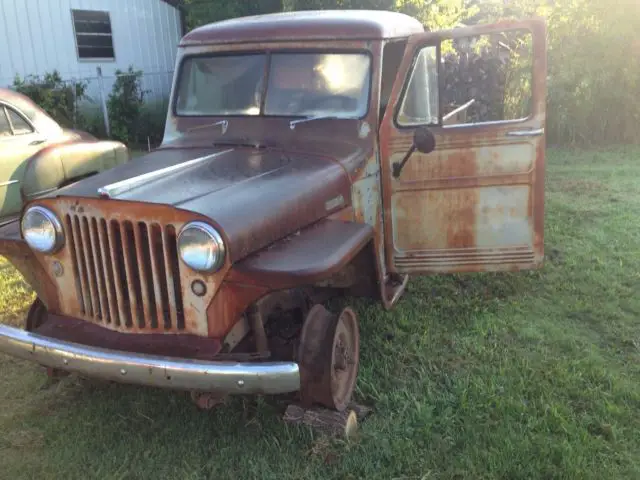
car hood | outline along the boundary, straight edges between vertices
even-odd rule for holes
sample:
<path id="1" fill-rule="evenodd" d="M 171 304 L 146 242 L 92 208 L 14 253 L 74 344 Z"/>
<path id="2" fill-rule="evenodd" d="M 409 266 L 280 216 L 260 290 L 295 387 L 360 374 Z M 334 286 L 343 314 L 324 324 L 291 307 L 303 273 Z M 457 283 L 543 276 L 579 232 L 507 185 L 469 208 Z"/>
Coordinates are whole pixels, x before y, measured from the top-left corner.
<path id="1" fill-rule="evenodd" d="M 229 244 L 227 248 L 232 261 L 236 261 L 265 246 L 350 204 L 350 184 L 349 177 L 341 164 L 334 159 L 310 154 L 293 153 L 277 150 L 236 147 L 200 149 L 160 149 L 54 192 L 47 196 L 100 197 L 100 189 L 111 192 L 109 198 L 114 201 L 120 200 L 166 204 L 203 215 L 212 219 L 220 226 Z"/>

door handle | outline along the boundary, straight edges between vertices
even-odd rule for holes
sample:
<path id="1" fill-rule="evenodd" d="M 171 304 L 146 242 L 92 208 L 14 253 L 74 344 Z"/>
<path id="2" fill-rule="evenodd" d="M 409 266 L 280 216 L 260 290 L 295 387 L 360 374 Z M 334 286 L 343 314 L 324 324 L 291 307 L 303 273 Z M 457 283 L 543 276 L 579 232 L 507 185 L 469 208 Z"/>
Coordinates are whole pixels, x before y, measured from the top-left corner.
<path id="1" fill-rule="evenodd" d="M 543 134 L 544 132 L 544 128 L 540 128 L 538 129 L 524 130 L 510 131 L 506 132 L 507 137 L 508 136 L 519 137 L 530 137 L 539 136 Z"/>
<path id="2" fill-rule="evenodd" d="M 31 141 L 29 145 L 34 146 L 34 145 L 38 145 L 43 143 L 46 141 L 43 139 L 38 139 L 38 140 Z"/>

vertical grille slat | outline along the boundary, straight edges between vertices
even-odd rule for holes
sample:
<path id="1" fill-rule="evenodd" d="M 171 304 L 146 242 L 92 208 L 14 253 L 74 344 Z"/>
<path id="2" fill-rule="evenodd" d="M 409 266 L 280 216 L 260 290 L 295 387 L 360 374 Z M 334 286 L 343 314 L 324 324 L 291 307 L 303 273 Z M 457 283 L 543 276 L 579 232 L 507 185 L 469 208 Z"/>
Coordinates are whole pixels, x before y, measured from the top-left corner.
<path id="1" fill-rule="evenodd" d="M 176 323 L 177 329 L 182 330 L 185 328 L 184 312 L 182 308 L 182 292 L 180 282 L 180 273 L 178 260 L 177 243 L 177 237 L 175 229 L 172 225 L 167 225 L 167 232 L 168 260 L 169 272 L 168 277 L 171 277 L 176 306 Z"/>
<path id="2" fill-rule="evenodd" d="M 106 223 L 104 219 L 100 219 L 97 223 L 98 238 L 100 247 L 103 271 L 105 275 L 104 279 L 108 306 L 111 322 L 118 326 L 121 324 L 121 318 L 118 311 L 119 305 L 119 300 L 115 290 L 116 286 L 115 276 L 113 271 L 114 265 L 112 262 Z"/>
<path id="3" fill-rule="evenodd" d="M 151 266 L 153 281 L 154 292 L 155 294 L 156 316 L 158 323 L 163 323 L 165 330 L 171 329 L 171 324 L 170 319 L 167 314 L 170 308 L 166 292 L 166 287 L 162 288 L 161 276 L 167 274 L 162 271 L 164 262 L 162 257 L 162 245 L 158 251 L 158 241 L 162 244 L 162 231 L 158 224 L 153 224 L 148 230 L 148 239 L 151 262 Z"/>
<path id="4" fill-rule="evenodd" d="M 100 308 L 102 315 L 102 322 L 106 324 L 112 321 L 108 304 L 106 288 L 106 269 L 103 268 L 101 248 L 98 242 L 98 233 L 97 222 L 95 218 L 90 218 L 88 221 L 89 239 L 90 239 L 92 253 L 94 270 L 96 274 L 97 291 Z"/>
<path id="5" fill-rule="evenodd" d="M 172 306 L 169 311 L 171 324 L 178 327 L 177 314 L 177 308 L 178 304 L 174 285 L 174 277 L 175 273 L 171 267 L 172 264 L 171 259 L 171 253 L 169 245 L 171 240 L 170 238 L 169 231 L 170 226 L 162 231 L 162 242 L 163 256 L 166 273 L 166 285 L 169 304 Z"/>
<path id="6" fill-rule="evenodd" d="M 153 327 L 151 307 L 149 300 L 151 298 L 150 289 L 150 281 L 147 270 L 150 261 L 145 250 L 148 249 L 148 243 L 145 242 L 146 225 L 143 223 L 137 223 L 133 228 L 137 265 L 138 276 L 140 289 L 140 293 L 142 297 L 142 311 L 144 320 L 142 326 L 146 325 Z"/>
<path id="7" fill-rule="evenodd" d="M 75 244 L 75 236 L 73 230 L 73 223 L 70 215 L 66 215 L 65 220 L 66 235 L 69 239 L 69 246 L 72 259 L 72 265 L 76 288 L 76 293 L 80 306 L 82 315 L 87 313 L 85 294 L 85 291 L 82 284 L 82 280 L 79 263 L 78 251 Z"/>
<path id="8" fill-rule="evenodd" d="M 80 221 L 80 228 L 82 240 L 84 248 L 83 252 L 85 261 L 85 267 L 88 274 L 89 284 L 89 291 L 90 289 L 94 317 L 100 320 L 102 319 L 102 313 L 100 303 L 99 303 L 97 283 L 97 275 L 94 269 L 93 256 L 89 235 L 88 219 L 83 216 Z"/>
<path id="9" fill-rule="evenodd" d="M 92 212 L 72 210 L 63 217 L 68 239 L 71 268 L 73 272 L 80 314 L 88 320 L 125 331 L 136 331 L 140 330 L 174 332 L 186 329 L 177 248 L 176 228 L 172 225 L 163 225 L 153 222 L 139 221 L 133 222 L 125 219 L 107 218 Z"/>
<path id="10" fill-rule="evenodd" d="M 87 315 L 93 317 L 94 313 L 92 300 L 89 285 L 89 275 L 85 263 L 85 259 L 86 257 L 84 252 L 85 248 L 81 233 L 80 221 L 79 217 L 74 217 L 72 225 L 72 230 L 76 246 L 76 253 L 77 263 L 79 267 L 81 283 L 83 291 L 83 298 L 85 313 Z"/>
<path id="11" fill-rule="evenodd" d="M 115 278 L 116 297 L 118 302 L 118 308 L 122 326 L 131 327 L 133 324 L 130 308 L 129 292 L 124 259 L 124 253 L 122 248 L 122 244 L 120 226 L 117 221 L 110 221 L 107 226 L 107 230 L 113 263 Z"/>
<path id="12" fill-rule="evenodd" d="M 130 306 L 132 325 L 134 327 L 144 328 L 144 320 L 141 314 L 141 307 L 139 304 L 139 279 L 137 275 L 134 271 L 135 264 L 132 258 L 135 254 L 135 248 L 132 227 L 130 222 L 125 222 L 121 231 L 121 242 L 124 260 L 125 270 L 127 279 L 128 295 Z"/>

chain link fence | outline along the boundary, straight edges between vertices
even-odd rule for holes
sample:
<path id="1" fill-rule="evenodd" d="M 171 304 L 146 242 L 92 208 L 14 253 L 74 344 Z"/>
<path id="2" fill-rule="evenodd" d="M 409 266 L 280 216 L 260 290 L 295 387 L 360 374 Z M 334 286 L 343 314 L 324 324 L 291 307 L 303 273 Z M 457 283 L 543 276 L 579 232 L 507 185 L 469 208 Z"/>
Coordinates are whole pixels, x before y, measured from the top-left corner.
<path id="1" fill-rule="evenodd" d="M 86 113 L 91 112 L 94 116 L 99 112 L 102 116 L 102 124 L 106 131 L 107 136 L 110 136 L 110 114 L 108 106 L 109 97 L 118 78 L 132 78 L 135 76 L 128 74 L 122 74 L 109 76 L 98 75 L 91 77 L 85 77 L 80 80 L 86 84 L 85 96 L 77 102 L 77 108 Z M 158 114 L 166 114 L 173 75 L 173 71 L 168 72 L 146 72 L 139 77 L 140 89 L 144 103 L 144 108 Z"/>

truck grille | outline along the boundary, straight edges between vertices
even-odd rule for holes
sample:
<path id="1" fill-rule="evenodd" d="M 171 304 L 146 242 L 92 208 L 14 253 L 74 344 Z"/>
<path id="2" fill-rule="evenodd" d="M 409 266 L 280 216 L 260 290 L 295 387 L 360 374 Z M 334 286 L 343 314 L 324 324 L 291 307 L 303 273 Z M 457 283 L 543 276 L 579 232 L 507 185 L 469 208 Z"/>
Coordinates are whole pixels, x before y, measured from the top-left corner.
<path id="1" fill-rule="evenodd" d="M 185 321 L 176 242 L 176 229 L 171 225 L 164 226 L 151 222 L 107 219 L 103 217 L 71 213 L 64 216 L 64 228 L 69 247 L 77 297 L 81 313 L 86 319 L 115 328 L 134 331 L 141 330 L 174 331 L 185 329 Z"/>

